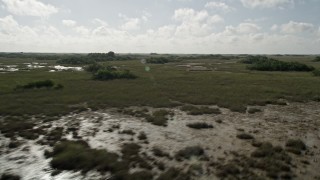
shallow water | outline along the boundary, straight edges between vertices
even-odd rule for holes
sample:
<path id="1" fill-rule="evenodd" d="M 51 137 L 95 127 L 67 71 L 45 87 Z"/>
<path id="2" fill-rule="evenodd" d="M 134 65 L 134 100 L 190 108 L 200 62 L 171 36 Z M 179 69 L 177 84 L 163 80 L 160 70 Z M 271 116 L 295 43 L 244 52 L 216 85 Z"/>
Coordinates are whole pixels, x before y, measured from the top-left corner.
<path id="1" fill-rule="evenodd" d="M 123 143 L 130 142 L 134 142 L 139 143 L 143 148 L 141 150 L 152 157 L 151 149 L 154 147 L 159 147 L 173 156 L 178 151 L 185 147 L 197 145 L 203 147 L 211 162 L 221 162 L 228 161 L 232 156 L 230 152 L 235 151 L 241 154 L 251 154 L 253 147 L 250 142 L 235 138 L 238 133 L 243 131 L 253 134 L 255 138 L 260 141 L 269 141 L 276 145 L 284 145 L 287 139 L 292 138 L 300 138 L 306 143 L 309 149 L 314 155 L 298 157 L 292 156 L 298 168 L 294 169 L 298 179 L 309 179 L 320 174 L 317 169 L 320 165 L 319 159 L 320 155 L 319 145 L 320 143 L 320 103 L 310 103 L 304 104 L 294 103 L 287 106 L 270 105 L 263 107 L 258 107 L 263 111 L 255 114 L 247 114 L 231 112 L 230 110 L 221 108 L 222 114 L 216 115 L 209 115 L 191 116 L 178 109 L 172 109 L 175 114 L 166 127 L 152 125 L 141 118 L 134 117 L 117 113 L 115 109 L 94 111 L 87 111 L 79 113 L 72 113 L 52 122 L 45 123 L 46 125 L 51 124 L 51 129 L 57 127 L 79 127 L 78 134 L 83 140 L 87 141 L 91 148 L 103 149 L 120 154 L 120 147 Z M 26 142 L 18 148 L 14 149 L 9 149 L 6 147 L 10 140 L 0 135 L 0 174 L 4 172 L 11 172 L 19 175 L 27 180 L 32 179 L 97 179 L 102 176 L 98 173 L 94 171 L 90 172 L 85 176 L 78 172 L 65 171 L 51 178 L 51 173 L 53 170 L 49 165 L 50 159 L 45 159 L 43 155 L 45 149 L 51 149 L 51 147 L 39 145 L 33 141 L 22 140 Z M 154 158 L 165 162 L 168 167 L 173 166 L 186 168 L 195 163 L 199 163 L 197 159 L 188 161 L 180 162 L 154 157 Z M 213 129 L 196 130 L 188 127 L 185 125 L 192 122 L 206 122 L 213 125 Z M 143 131 L 147 136 L 148 144 L 144 143 L 137 139 L 137 135 Z M 198 178 L 205 179 L 209 177 L 212 179 L 218 179 L 212 174 L 204 174 Z M 135 135 L 121 134 L 122 130 L 131 130 L 135 132 Z M 301 165 L 301 160 L 309 160 L 310 166 Z M 77 140 L 69 133 L 64 136 L 70 140 Z M 207 162 L 202 162 L 205 167 L 209 167 Z M 222 120 L 222 123 L 217 123 L 216 120 Z M 118 125 L 120 128 L 113 128 Z"/>

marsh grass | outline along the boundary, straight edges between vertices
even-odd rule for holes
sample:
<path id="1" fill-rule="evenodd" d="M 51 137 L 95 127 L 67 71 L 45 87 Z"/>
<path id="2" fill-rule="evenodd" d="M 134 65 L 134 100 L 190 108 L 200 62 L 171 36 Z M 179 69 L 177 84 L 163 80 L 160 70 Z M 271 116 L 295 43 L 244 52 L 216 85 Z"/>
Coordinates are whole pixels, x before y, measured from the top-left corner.
<path id="1" fill-rule="evenodd" d="M 216 62 L 222 63 L 209 66 L 218 70 L 210 72 L 189 72 L 180 67 L 176 67 L 176 63 L 160 64 L 149 64 L 150 71 L 145 71 L 145 66 L 137 60 L 127 61 L 114 61 L 107 63 L 111 66 L 123 67 L 140 77 L 133 80 L 119 79 L 105 82 L 92 80 L 90 73 L 84 72 L 60 72 L 50 73 L 42 69 L 38 69 L 27 72 L 17 72 L 1 74 L 0 79 L 0 114 L 5 115 L 12 114 L 16 115 L 31 114 L 44 114 L 52 116 L 65 114 L 72 111 L 76 111 L 78 107 L 72 106 L 78 104 L 87 103 L 90 108 L 95 109 L 113 107 L 145 106 L 158 107 L 169 107 L 178 106 L 177 102 L 184 104 L 207 105 L 216 105 L 230 109 L 234 111 L 245 112 L 248 104 L 256 104 L 263 105 L 275 102 L 280 98 L 290 101 L 308 101 L 320 96 L 320 79 L 304 72 L 262 72 L 246 70 L 245 65 L 236 63 L 226 63 L 222 60 L 218 60 L 196 59 L 191 61 L 187 60 L 179 62 L 179 64 L 193 62 L 209 64 Z M 13 90 L 17 85 L 26 84 L 30 82 L 39 81 L 43 80 L 43 78 L 51 80 L 58 84 L 63 84 L 64 88 L 58 91 L 37 89 L 30 91 L 26 91 L 18 92 Z M 20 64 L 34 60 L 20 59 L 12 59 L 1 58 L 0 61 L 5 64 Z M 293 61 L 305 62 L 318 68 L 320 67 L 307 56 L 303 57 L 293 58 Z M 281 57 L 281 60 L 289 62 L 291 57 Z M 51 61 L 48 63 L 53 63 L 56 61 Z"/>
<path id="2" fill-rule="evenodd" d="M 186 106 L 182 106 L 181 109 L 182 111 L 186 111 L 189 115 L 195 115 L 212 114 L 219 114 L 221 113 L 219 109 L 217 108 L 211 108 L 203 106 L 199 107 L 188 105 L 184 105 Z"/>

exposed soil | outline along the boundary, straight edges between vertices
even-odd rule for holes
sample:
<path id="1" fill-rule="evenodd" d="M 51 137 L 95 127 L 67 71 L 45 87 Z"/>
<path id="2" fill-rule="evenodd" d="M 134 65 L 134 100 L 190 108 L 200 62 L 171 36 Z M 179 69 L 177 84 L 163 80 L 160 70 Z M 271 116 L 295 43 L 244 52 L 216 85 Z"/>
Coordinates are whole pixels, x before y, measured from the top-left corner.
<path id="1" fill-rule="evenodd" d="M 109 173 L 101 173 L 93 169 L 85 173 L 70 171 L 57 171 L 50 166 L 51 157 L 46 158 L 44 153 L 52 151 L 53 147 L 63 139 L 75 141 L 82 140 L 86 141 L 92 149 L 104 149 L 111 153 L 122 154 L 121 148 L 124 144 L 135 143 L 141 146 L 139 156 L 153 168 L 143 168 L 132 167 L 129 173 L 136 173 L 142 171 L 148 171 L 153 179 L 171 177 L 170 172 L 177 172 L 193 179 L 288 179 L 320 179 L 320 103 L 312 102 L 308 103 L 291 103 L 285 106 L 281 105 L 253 106 L 248 108 L 255 109 L 255 113 L 238 113 L 219 107 L 221 113 L 217 114 L 191 115 L 177 108 L 173 109 L 165 109 L 175 113 L 167 120 L 167 126 L 158 126 L 148 122 L 145 118 L 121 113 L 122 111 L 115 109 L 92 111 L 90 110 L 78 113 L 72 113 L 52 121 L 40 121 L 36 123 L 35 128 L 41 127 L 46 133 L 42 133 L 37 139 L 24 139 L 17 134 L 13 137 L 6 137 L 0 133 L 0 174 L 11 174 L 18 175 L 23 179 L 91 179 L 108 178 L 113 176 Z M 213 128 L 196 129 L 186 126 L 193 123 L 209 123 Z M 147 107 L 134 107 L 135 110 L 147 109 L 149 114 L 157 110 Z"/>

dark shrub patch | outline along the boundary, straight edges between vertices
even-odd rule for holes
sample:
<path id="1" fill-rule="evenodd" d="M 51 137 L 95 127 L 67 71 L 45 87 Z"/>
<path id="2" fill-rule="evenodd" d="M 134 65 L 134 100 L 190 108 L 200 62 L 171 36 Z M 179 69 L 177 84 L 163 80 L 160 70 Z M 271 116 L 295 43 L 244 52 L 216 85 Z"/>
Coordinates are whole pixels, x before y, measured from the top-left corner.
<path id="1" fill-rule="evenodd" d="M 135 132 L 132 130 L 124 130 L 119 133 L 121 134 L 126 134 L 131 135 L 135 135 Z"/>
<path id="2" fill-rule="evenodd" d="M 169 169 L 163 173 L 161 174 L 160 175 L 157 179 L 158 180 L 189 180 L 190 178 L 189 176 L 183 173 L 177 169 L 175 168 L 171 168 Z"/>
<path id="3" fill-rule="evenodd" d="M 212 108 L 201 106 L 203 107 L 199 107 L 188 105 L 184 105 L 186 106 L 182 106 L 181 109 L 182 111 L 186 111 L 189 115 L 194 115 L 211 114 L 219 114 L 221 113 L 219 109 L 217 108 Z"/>
<path id="4" fill-rule="evenodd" d="M 147 135 L 143 132 L 140 132 L 138 136 L 138 139 L 141 140 L 146 140 L 147 139 Z"/>
<path id="5" fill-rule="evenodd" d="M 35 133 L 37 132 L 33 132 L 33 127 L 36 125 L 28 119 L 24 119 L 11 117 L 9 117 L 4 120 L 4 121 L 0 123 L 0 129 L 1 133 L 5 135 L 7 137 L 13 137 L 16 135 L 23 136 L 29 134 L 25 132 L 28 132 L 31 134 Z"/>
<path id="6" fill-rule="evenodd" d="M 189 159 L 193 156 L 198 156 L 196 157 L 202 156 L 204 155 L 204 151 L 202 147 L 198 146 L 189 146 L 191 147 L 187 147 L 181 150 L 176 153 L 175 158 L 178 160 Z"/>
<path id="7" fill-rule="evenodd" d="M 77 170 L 88 171 L 94 169 L 101 171 L 114 171 L 116 168 L 116 164 L 118 160 L 118 154 L 110 153 L 104 150 L 99 150 L 91 149 L 86 142 L 82 141 L 65 141 L 55 145 L 52 154 L 53 159 L 50 163 L 52 167 L 61 170 Z"/>
<path id="8" fill-rule="evenodd" d="M 15 89 L 32 89 L 47 88 L 52 88 L 54 86 L 54 82 L 51 80 L 45 80 L 43 81 L 37 81 L 29 83 L 25 85 L 15 87 L 17 88 Z"/>
<path id="9" fill-rule="evenodd" d="M 240 171 L 238 167 L 236 165 L 232 164 L 227 164 L 225 165 L 224 165 L 220 167 L 219 168 L 218 176 L 221 177 L 223 177 L 232 176 L 240 173 Z"/>
<path id="10" fill-rule="evenodd" d="M 246 133 L 240 133 L 242 134 L 238 134 L 237 137 L 237 138 L 242 139 L 253 139 L 255 138 L 251 135 Z"/>
<path id="11" fill-rule="evenodd" d="M 153 147 L 152 150 L 153 154 L 158 157 L 169 157 L 170 155 L 162 150 L 158 147 Z"/>
<path id="12" fill-rule="evenodd" d="M 261 109 L 255 108 L 250 108 L 246 111 L 248 111 L 248 113 L 253 114 L 259 112 L 261 112 Z"/>
<path id="13" fill-rule="evenodd" d="M 136 79 L 137 77 L 136 75 L 132 74 L 129 70 L 119 71 L 108 70 L 100 69 L 93 75 L 93 79 L 98 80 L 106 80 L 123 79 Z"/>
<path id="14" fill-rule="evenodd" d="M 196 129 L 204 129 L 213 128 L 213 126 L 209 124 L 202 122 L 195 122 L 197 123 L 193 123 L 187 124 L 188 127 Z"/>
<path id="15" fill-rule="evenodd" d="M 20 180 L 21 179 L 20 176 L 11 174 L 4 173 L 3 175 L 2 173 L 0 180 Z"/>
<path id="16" fill-rule="evenodd" d="M 295 139 L 289 139 L 286 144 L 287 149 L 286 147 L 286 149 L 287 151 L 298 155 L 302 153 L 301 152 L 307 149 L 307 147 L 303 141 L 299 139 L 293 140 Z"/>
<path id="17" fill-rule="evenodd" d="M 240 61 L 241 63 L 250 64 L 250 65 L 246 67 L 251 70 L 266 71 L 310 71 L 314 70 L 314 67 L 308 66 L 304 64 L 297 62 L 285 62 L 277 60 L 263 56 L 249 56 L 244 60 Z"/>
<path id="18" fill-rule="evenodd" d="M 312 74 L 315 76 L 320 76 L 320 69 L 319 69 L 312 71 Z"/>
<path id="19" fill-rule="evenodd" d="M 165 110 L 161 109 L 161 110 L 154 111 L 150 117 L 150 115 L 146 117 L 146 120 L 151 123 L 155 125 L 162 126 L 167 126 L 168 116 L 172 116 L 173 115 L 172 112 Z"/>

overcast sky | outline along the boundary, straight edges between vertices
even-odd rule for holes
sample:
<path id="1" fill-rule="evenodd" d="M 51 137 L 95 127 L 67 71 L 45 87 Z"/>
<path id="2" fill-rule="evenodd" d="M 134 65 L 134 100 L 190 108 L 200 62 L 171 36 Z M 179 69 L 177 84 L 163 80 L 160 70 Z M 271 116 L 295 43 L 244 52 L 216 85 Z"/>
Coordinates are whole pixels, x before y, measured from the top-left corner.
<path id="1" fill-rule="evenodd" d="M 7 52 L 19 51 L 28 52 L 105 52 L 112 51 L 124 53 L 192 53 L 225 54 L 251 53 L 256 54 L 320 54 L 320 0 L 178 0 L 0 0 L 0 52 Z"/>

